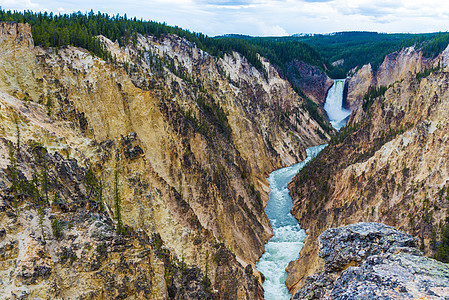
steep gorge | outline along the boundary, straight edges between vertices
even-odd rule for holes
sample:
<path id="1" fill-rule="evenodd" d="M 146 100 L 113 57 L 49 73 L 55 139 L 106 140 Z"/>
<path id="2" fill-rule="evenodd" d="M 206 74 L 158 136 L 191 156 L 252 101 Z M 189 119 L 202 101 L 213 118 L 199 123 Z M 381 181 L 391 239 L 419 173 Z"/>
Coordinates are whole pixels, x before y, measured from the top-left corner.
<path id="1" fill-rule="evenodd" d="M 358 105 L 347 126 L 330 143 L 311 164 L 304 168 L 290 185 L 294 205 L 292 212 L 308 235 L 300 255 L 300 259 L 290 264 L 288 270 L 287 286 L 293 293 L 305 282 L 308 276 L 323 269 L 323 260 L 318 258 L 318 236 L 329 228 L 361 222 L 377 222 L 393 226 L 412 235 L 420 237 L 419 247 L 426 255 L 431 255 L 434 251 L 447 217 L 449 206 L 447 188 L 449 174 L 447 169 L 448 109 L 449 91 L 448 87 L 449 77 L 444 51 L 437 59 L 427 63 L 429 67 L 440 64 L 439 71 L 433 71 L 427 76 L 416 76 L 417 72 L 423 72 L 422 66 L 412 70 L 400 59 L 390 65 L 395 65 L 379 84 L 390 86 L 382 96 L 366 100 Z M 350 262 L 349 266 L 358 266 L 357 262 Z M 379 74 L 386 68 L 380 67 Z"/>
<path id="2" fill-rule="evenodd" d="M 139 35 L 136 43 L 123 48 L 105 38 L 99 37 L 115 59 L 115 63 L 108 63 L 79 48 L 68 46 L 61 49 L 34 47 L 29 25 L 14 23 L 0 23 L 0 83 L 2 116 L 1 133 L 4 138 L 2 150 L 2 169 L 7 167 L 8 144 L 16 141 L 17 133 L 30 148 L 23 153 L 31 153 L 35 142 L 47 149 L 50 161 L 60 153 L 68 157 L 62 161 L 75 163 L 80 181 L 90 168 L 102 184 L 105 211 L 95 212 L 110 227 L 117 216 L 115 198 L 118 185 L 121 200 L 120 213 L 124 224 L 134 232 L 125 243 L 136 245 L 136 249 L 107 256 L 124 262 L 149 247 L 150 272 L 145 274 L 157 283 L 153 291 L 141 293 L 128 287 L 120 291 L 108 288 L 104 283 L 87 288 L 76 285 L 64 291 L 59 287 L 69 285 L 73 278 L 98 275 L 104 268 L 98 267 L 84 273 L 75 268 L 71 278 L 62 276 L 56 285 L 50 278 L 60 277 L 55 269 L 37 281 L 25 282 L 17 277 L 1 287 L 8 293 L 17 283 L 30 285 L 26 293 L 31 296 L 47 294 L 59 297 L 100 298 L 106 296 L 159 299 L 164 292 L 173 298 L 194 298 L 203 293 L 221 299 L 254 299 L 261 295 L 260 286 L 254 279 L 252 266 L 262 254 L 264 245 L 273 232 L 263 209 L 268 198 L 266 175 L 274 169 L 300 161 L 305 157 L 305 148 L 326 142 L 330 135 L 305 110 L 304 99 L 300 98 L 269 62 L 260 57 L 268 74 L 266 78 L 237 53 L 220 58 L 212 57 L 184 39 L 171 35 L 159 38 Z M 17 241 L 17 228 L 23 228 L 23 233 L 37 230 L 37 223 L 26 224 L 25 215 L 37 213 L 38 208 L 26 196 L 17 208 L 7 202 L 1 216 L 10 218 L 2 243 Z M 89 237 L 80 232 L 78 246 L 70 244 L 68 251 L 76 251 L 83 262 L 92 255 Z M 18 253 L 3 260 L 3 269 L 6 273 L 17 261 L 36 260 L 36 253 L 25 253 L 23 248 L 14 248 Z M 51 261 L 60 261 L 60 255 L 51 250 L 57 239 L 46 241 L 31 234 L 27 241 L 39 244 Z M 185 264 L 192 268 L 198 293 L 189 294 L 181 284 L 185 273 Z M 86 200 L 85 187 L 79 187 L 61 197 L 67 202 L 74 202 L 73 197 Z M 46 203 L 43 220 L 67 216 Z M 31 181 L 33 169 L 26 161 L 20 161 L 18 168 L 25 176 L 24 181 Z M 2 190 L 12 184 L 11 174 L 5 171 L 2 175 Z M 140 285 L 136 279 L 142 273 L 136 272 L 121 280 L 134 282 L 134 286 Z M 61 174 L 55 171 L 52 180 L 63 182 L 58 186 L 69 185 L 70 179 L 60 179 Z M 87 225 L 74 222 L 76 229 L 95 225 L 90 220 Z M 120 239 L 106 225 L 104 234 Z M 50 192 L 52 197 L 59 192 L 56 184 Z M 63 228 L 65 238 L 70 237 L 68 226 Z M 107 244 L 106 253 L 115 253 Z"/>

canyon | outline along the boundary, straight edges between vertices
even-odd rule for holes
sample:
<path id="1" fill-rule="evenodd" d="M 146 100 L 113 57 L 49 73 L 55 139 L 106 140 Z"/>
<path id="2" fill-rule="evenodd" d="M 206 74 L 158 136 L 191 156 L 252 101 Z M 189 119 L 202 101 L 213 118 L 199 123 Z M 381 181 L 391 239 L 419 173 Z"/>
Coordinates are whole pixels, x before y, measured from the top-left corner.
<path id="1" fill-rule="evenodd" d="M 285 295 L 294 299 L 331 299 L 346 291 L 349 298 L 361 291 L 386 295 L 396 287 L 378 283 L 375 290 L 369 290 L 369 280 L 380 268 L 405 269 L 399 278 L 400 299 L 415 289 L 422 297 L 448 294 L 449 266 L 429 258 L 435 251 L 449 212 L 449 170 L 447 166 L 449 130 L 449 47 L 435 58 L 427 58 L 414 46 L 389 54 L 375 71 L 370 64 L 358 67 L 351 78 L 334 81 L 325 74 L 326 66 L 314 66 L 296 59 L 285 65 L 285 71 L 258 54 L 262 69 L 252 66 L 244 55 L 233 50 L 214 57 L 187 39 L 173 34 L 149 35 L 137 34 L 123 45 L 99 34 L 96 38 L 113 59 L 105 60 L 84 49 L 72 46 L 54 47 L 36 46 L 28 23 L 0 22 L 0 294 L 10 298 L 97 299 L 263 299 L 270 281 L 261 272 L 271 271 L 269 247 L 282 248 L 294 244 L 287 261 L 300 257 L 288 264 Z M 282 194 L 281 199 L 290 201 L 286 184 L 299 171 L 288 185 L 293 203 L 282 203 L 283 222 L 269 224 L 275 207 L 269 192 Z M 286 229 L 290 230 L 285 242 L 272 234 Z M 407 286 L 405 276 L 428 285 Z M 386 91 L 371 98 L 365 96 L 375 87 Z M 341 96 L 335 104 L 325 102 L 332 93 Z M 342 114 L 333 115 L 336 106 Z"/>
<path id="2" fill-rule="evenodd" d="M 289 273 L 286 283 L 293 294 L 308 280 L 325 269 L 325 263 L 319 256 L 319 237 L 326 229 L 343 226 L 359 222 L 376 222 L 392 226 L 413 236 L 419 236 L 419 250 L 430 257 L 434 253 L 448 214 L 447 189 L 448 176 L 446 163 L 448 104 L 446 50 L 433 60 L 424 61 L 420 52 L 410 48 L 387 56 L 374 77 L 376 83 L 386 86 L 384 93 L 372 98 L 359 98 L 360 102 L 350 118 L 346 127 L 340 131 L 314 161 L 294 178 L 290 185 L 294 205 L 292 213 L 306 231 L 307 237 L 299 259 L 291 263 L 287 269 Z M 354 99 L 368 89 L 365 84 L 357 85 L 360 90 L 351 90 L 351 82 L 358 82 L 364 76 L 371 76 L 370 66 L 364 66 L 353 78 L 349 79 L 348 99 Z M 363 267 L 360 261 L 356 260 L 347 266 Z"/>
<path id="3" fill-rule="evenodd" d="M 265 59 L 261 58 L 267 72 L 266 78 L 237 52 L 219 58 L 211 56 L 184 39 L 173 35 L 157 37 L 138 35 L 137 43 L 122 47 L 104 37 L 98 37 L 116 60 L 112 63 L 104 61 L 83 49 L 70 46 L 55 48 L 35 47 L 29 24 L 0 23 L 0 96 L 2 149 L 1 180 L 3 201 L 2 220 L 2 275 L 1 293 L 13 296 L 97 299 L 106 297 L 154 299 L 167 298 L 186 298 L 255 299 L 263 295 L 258 272 L 254 266 L 272 232 L 264 207 L 268 199 L 267 174 L 275 169 L 304 160 L 306 148 L 324 143 L 331 136 L 304 108 L 304 101 Z M 41 190 L 38 198 L 33 191 Z"/>

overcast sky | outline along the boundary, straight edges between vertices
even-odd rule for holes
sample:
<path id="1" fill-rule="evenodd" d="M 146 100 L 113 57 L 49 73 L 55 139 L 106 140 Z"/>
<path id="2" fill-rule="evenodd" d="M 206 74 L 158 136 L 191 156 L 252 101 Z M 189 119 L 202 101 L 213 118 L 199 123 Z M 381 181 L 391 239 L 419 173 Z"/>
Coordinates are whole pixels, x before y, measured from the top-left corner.
<path id="1" fill-rule="evenodd" d="M 59 1 L 53 0 L 0 0 L 0 4 L 3 9 L 14 10 L 52 11 L 58 13 L 70 13 L 76 11 L 86 12 L 91 10 L 105 12 L 109 14 L 125 14 L 129 17 L 135 17 L 162 22 L 198 32 L 202 32 L 211 36 L 229 33 L 236 33 L 261 36 L 288 35 L 299 33 L 327 33 L 352 30 L 363 30 L 383 32 L 424 32 L 449 31 L 449 0 L 379 0 L 375 1 L 365 0 L 209 0 L 66 0 Z"/>

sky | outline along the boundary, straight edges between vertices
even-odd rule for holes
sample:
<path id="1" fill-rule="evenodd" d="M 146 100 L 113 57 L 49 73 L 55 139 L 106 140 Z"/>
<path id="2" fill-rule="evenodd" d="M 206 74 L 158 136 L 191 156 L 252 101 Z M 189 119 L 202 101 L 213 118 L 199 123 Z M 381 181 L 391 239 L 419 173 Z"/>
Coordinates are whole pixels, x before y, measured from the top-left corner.
<path id="1" fill-rule="evenodd" d="M 213 36 L 232 33 L 256 36 L 283 36 L 304 33 L 328 33 L 344 31 L 408 32 L 413 33 L 449 31 L 449 0 L 379 0 L 375 1 L 361 0 L 127 0 L 64 0 L 60 1 L 52 0 L 0 0 L 1 9 L 14 10 L 51 11 L 55 13 L 87 12 L 92 9 L 95 13 L 99 11 L 113 15 L 119 14 L 160 22 L 165 22 L 169 25 L 176 25 L 185 29 Z"/>

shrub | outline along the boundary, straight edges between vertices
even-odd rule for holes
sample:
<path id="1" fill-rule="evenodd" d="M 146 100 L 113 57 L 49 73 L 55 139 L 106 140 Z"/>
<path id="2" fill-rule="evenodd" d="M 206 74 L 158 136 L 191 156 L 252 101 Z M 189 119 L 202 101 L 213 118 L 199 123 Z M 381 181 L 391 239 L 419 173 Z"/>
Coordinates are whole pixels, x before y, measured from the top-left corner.
<path id="1" fill-rule="evenodd" d="M 51 225 L 54 237 L 55 236 L 58 240 L 62 235 L 62 229 L 58 219 L 56 218 L 52 220 Z"/>
<path id="2" fill-rule="evenodd" d="M 449 263 L 449 224 L 442 229 L 442 232 L 441 241 L 438 247 L 435 255 L 434 258 L 445 263 Z"/>

